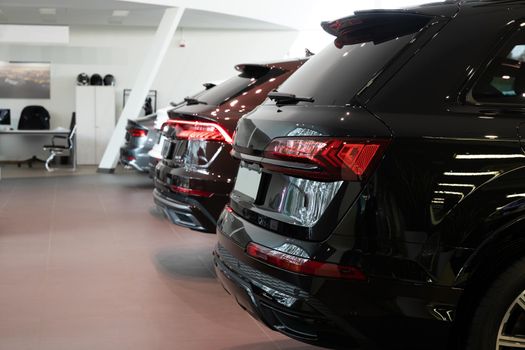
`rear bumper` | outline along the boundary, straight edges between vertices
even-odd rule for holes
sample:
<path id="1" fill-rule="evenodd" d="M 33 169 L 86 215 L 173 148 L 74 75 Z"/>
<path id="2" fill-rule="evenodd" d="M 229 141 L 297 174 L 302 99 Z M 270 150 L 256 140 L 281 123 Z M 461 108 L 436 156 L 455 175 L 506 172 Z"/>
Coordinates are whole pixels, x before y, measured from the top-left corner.
<path id="1" fill-rule="evenodd" d="M 240 306 L 255 318 L 273 330 L 280 332 L 290 337 L 306 343 L 332 348 L 339 348 L 344 344 L 344 349 L 362 349 L 360 344 L 364 343 L 364 336 L 353 330 L 355 338 L 348 338 L 339 329 L 336 324 L 320 312 L 315 311 L 311 305 L 322 305 L 312 298 L 305 292 L 293 286 L 254 269 L 235 258 L 219 243 L 213 253 L 214 257 L 214 266 L 217 277 L 227 292 L 232 295 Z M 294 310 L 292 304 L 303 304 L 302 311 Z M 235 269 L 231 265 L 236 265 Z"/>
<path id="2" fill-rule="evenodd" d="M 214 251 L 214 264 L 217 277 L 227 292 L 233 296 L 234 296 L 238 304 L 255 318 L 262 322 L 263 320 L 259 315 L 257 308 L 258 303 L 253 293 L 252 288 L 249 282 L 244 280 L 240 275 L 231 270 L 222 262 L 220 257 L 216 251 Z"/>
<path id="3" fill-rule="evenodd" d="M 196 230 L 206 232 L 215 232 L 216 222 L 203 205 L 194 200 L 187 199 L 183 200 L 170 197 L 163 194 L 156 188 L 153 192 L 154 201 L 157 206 L 166 216 L 174 224 Z"/>
<path id="4" fill-rule="evenodd" d="M 154 182 L 158 199 L 162 197 L 165 202 L 158 205 L 164 207 L 168 216 L 172 222 L 178 225 L 201 231 L 212 233 L 216 233 L 216 224 L 221 212 L 229 199 L 229 194 L 233 185 L 230 177 L 221 172 L 223 168 L 218 168 L 217 172 L 201 172 L 183 167 L 174 167 L 166 164 L 166 160 L 162 160 L 155 166 L 155 178 Z M 229 170 L 228 164 L 224 167 Z M 177 188 L 182 189 L 177 192 Z M 190 215 L 188 218 L 184 215 Z"/>
<path id="5" fill-rule="evenodd" d="M 266 242 L 259 242 L 256 235 L 249 236 L 254 230 L 253 226 L 235 214 L 225 211 L 219 220 L 217 232 L 219 242 L 214 252 L 214 262 L 217 275 L 226 290 L 235 297 L 240 306 L 272 329 L 303 342 L 326 347 L 350 349 L 446 349 L 454 320 L 439 319 L 444 307 L 454 309 L 462 291 L 447 287 L 369 276 L 368 282 L 344 280 L 297 274 L 268 265 L 247 255 L 244 246 L 252 241 L 268 246 L 278 246 L 277 236 L 268 231 L 265 236 Z"/>

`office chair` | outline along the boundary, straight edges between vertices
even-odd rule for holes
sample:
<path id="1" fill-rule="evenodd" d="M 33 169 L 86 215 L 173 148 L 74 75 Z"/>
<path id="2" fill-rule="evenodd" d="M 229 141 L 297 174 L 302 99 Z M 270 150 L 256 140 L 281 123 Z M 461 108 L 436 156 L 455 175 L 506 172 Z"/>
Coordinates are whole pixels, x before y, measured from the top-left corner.
<path id="1" fill-rule="evenodd" d="M 74 138 L 76 131 L 76 116 L 75 112 L 73 112 L 70 125 L 70 130 L 67 136 L 58 135 L 52 136 L 52 145 L 43 145 L 43 150 L 51 152 L 45 163 L 46 170 L 50 172 L 56 170 L 50 167 L 50 162 L 54 159 L 56 155 L 63 155 L 68 153 L 70 157 L 73 156 L 72 152 L 74 149 Z M 66 140 L 67 144 L 55 144 L 55 139 L 61 139 Z M 73 169 L 71 170 L 76 170 L 76 159 L 73 159 Z"/>
<path id="2" fill-rule="evenodd" d="M 18 130 L 50 130 L 50 117 L 49 113 L 45 107 L 37 105 L 32 105 L 24 107 L 21 113 L 20 118 L 18 124 Z M 35 155 L 31 158 L 17 163 L 19 168 L 23 163 L 27 163 L 31 169 L 33 162 L 40 161 Z"/>
<path id="3" fill-rule="evenodd" d="M 49 113 L 45 108 L 41 106 L 36 105 L 34 106 L 27 106 L 22 110 L 18 125 L 18 130 L 50 130 L 50 117 Z"/>

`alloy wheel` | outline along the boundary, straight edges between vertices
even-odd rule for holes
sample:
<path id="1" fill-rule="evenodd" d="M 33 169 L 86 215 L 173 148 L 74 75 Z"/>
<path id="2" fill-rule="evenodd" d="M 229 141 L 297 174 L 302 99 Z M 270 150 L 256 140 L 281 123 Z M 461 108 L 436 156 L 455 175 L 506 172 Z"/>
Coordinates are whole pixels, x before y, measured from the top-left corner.
<path id="1" fill-rule="evenodd" d="M 507 310 L 501 322 L 496 343 L 496 350 L 525 349 L 525 291 L 523 291 L 512 303 Z"/>

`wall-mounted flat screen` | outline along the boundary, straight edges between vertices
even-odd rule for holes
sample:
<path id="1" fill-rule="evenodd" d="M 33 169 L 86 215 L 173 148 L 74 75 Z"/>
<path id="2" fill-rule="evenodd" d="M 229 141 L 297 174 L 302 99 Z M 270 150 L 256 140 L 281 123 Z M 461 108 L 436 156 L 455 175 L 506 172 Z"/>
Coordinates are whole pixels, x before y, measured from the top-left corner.
<path id="1" fill-rule="evenodd" d="M 10 109 L 0 109 L 0 125 L 10 125 L 11 123 L 10 113 Z"/>
<path id="2" fill-rule="evenodd" d="M 0 98 L 50 99 L 50 63 L 30 62 L 6 62 L 0 61 Z"/>

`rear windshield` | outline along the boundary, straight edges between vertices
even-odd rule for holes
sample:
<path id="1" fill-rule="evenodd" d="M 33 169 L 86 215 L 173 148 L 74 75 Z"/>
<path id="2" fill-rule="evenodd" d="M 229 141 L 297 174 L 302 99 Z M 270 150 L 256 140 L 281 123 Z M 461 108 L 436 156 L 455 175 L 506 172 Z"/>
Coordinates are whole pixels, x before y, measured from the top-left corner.
<path id="1" fill-rule="evenodd" d="M 218 105 L 238 95 L 249 87 L 259 85 L 268 80 L 284 73 L 285 72 L 274 68 L 273 70 L 267 70 L 263 75 L 243 73 L 237 76 L 231 78 L 211 89 L 206 91 L 199 96 L 198 100 L 205 102 L 210 105 Z"/>
<path id="2" fill-rule="evenodd" d="M 370 42 L 344 46 L 339 49 L 333 43 L 311 58 L 302 67 L 280 86 L 279 92 L 293 94 L 300 97 L 310 97 L 314 99 L 316 105 L 346 105 L 371 79 L 377 73 L 412 39 L 413 35 L 407 35 L 402 37 L 376 44 Z"/>

